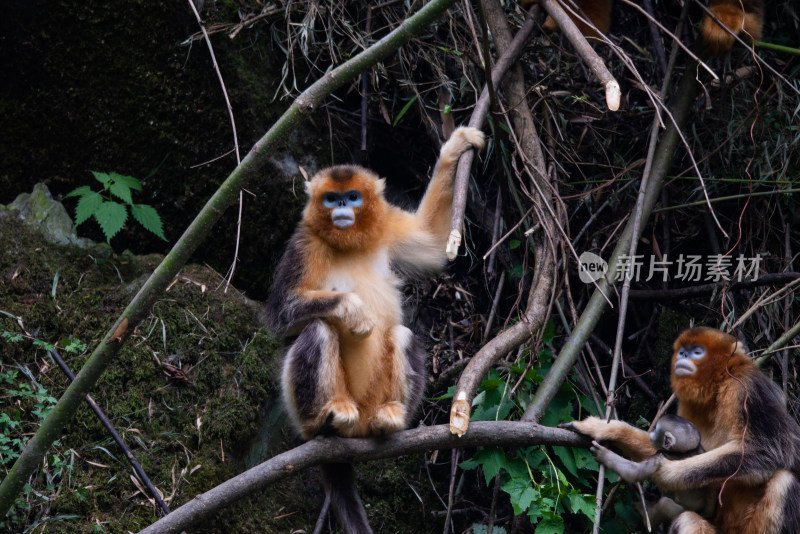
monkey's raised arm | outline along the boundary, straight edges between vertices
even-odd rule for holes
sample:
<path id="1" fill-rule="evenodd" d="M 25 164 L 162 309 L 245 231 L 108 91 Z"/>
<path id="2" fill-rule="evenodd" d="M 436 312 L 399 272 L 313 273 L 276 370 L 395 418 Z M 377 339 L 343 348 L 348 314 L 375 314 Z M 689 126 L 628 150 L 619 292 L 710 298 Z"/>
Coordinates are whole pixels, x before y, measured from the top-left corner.
<path id="1" fill-rule="evenodd" d="M 448 140 L 442 147 L 432 178 L 416 212 L 412 214 L 397 208 L 391 211 L 389 223 L 392 229 L 387 233 L 394 237 L 390 250 L 392 265 L 405 274 L 412 276 L 438 270 L 446 263 L 445 251 L 449 230 L 449 221 L 452 204 L 454 176 L 459 158 L 466 151 L 473 148 L 480 151 L 485 145 L 484 133 L 477 129 L 469 127 L 461 127 L 456 129 Z"/>

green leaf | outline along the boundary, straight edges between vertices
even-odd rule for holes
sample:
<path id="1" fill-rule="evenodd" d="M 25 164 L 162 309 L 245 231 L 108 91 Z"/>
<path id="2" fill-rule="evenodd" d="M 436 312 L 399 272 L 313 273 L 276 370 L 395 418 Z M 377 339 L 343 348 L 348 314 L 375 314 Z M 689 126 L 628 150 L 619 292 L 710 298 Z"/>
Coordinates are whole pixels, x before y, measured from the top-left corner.
<path id="1" fill-rule="evenodd" d="M 89 194 L 93 192 L 89 186 L 81 186 L 64 195 L 64 198 L 67 198 L 77 196 L 83 196 Z"/>
<path id="2" fill-rule="evenodd" d="M 499 471 L 502 468 L 506 465 L 506 458 L 504 452 L 500 449 L 492 447 L 485 447 L 476 452 L 470 459 L 460 463 L 459 467 L 466 470 L 475 469 L 478 465 L 482 466 L 487 486 Z"/>
<path id="3" fill-rule="evenodd" d="M 128 187 L 128 188 L 140 191 L 142 190 L 142 186 L 140 181 L 134 177 L 119 174 L 112 171 L 110 177 L 114 182 Z"/>
<path id="4" fill-rule="evenodd" d="M 131 211 L 134 218 L 146 229 L 165 241 L 167 240 L 163 232 L 163 227 L 161 219 L 156 210 L 151 205 L 137 204 L 131 204 Z"/>
<path id="5" fill-rule="evenodd" d="M 125 206 L 116 202 L 110 201 L 104 201 L 94 213 L 94 217 L 99 224 L 108 242 L 123 228 L 127 219 L 128 213 Z"/>
<path id="6" fill-rule="evenodd" d="M 113 195 L 129 204 L 129 205 L 133 204 L 131 194 L 130 188 L 125 184 L 116 182 L 112 182 L 110 186 L 110 191 Z"/>
<path id="7" fill-rule="evenodd" d="M 548 518 L 543 520 L 536 525 L 535 534 L 563 534 L 564 530 L 563 518 L 557 517 Z"/>
<path id="8" fill-rule="evenodd" d="M 407 102 L 401 110 L 395 119 L 392 124 L 393 127 L 397 125 L 402 118 L 417 99 L 419 95 L 415 95 L 412 99 Z"/>
<path id="9" fill-rule="evenodd" d="M 75 209 L 75 227 L 86 221 L 86 220 L 97 212 L 103 202 L 103 198 L 99 193 L 89 190 L 89 192 L 80 197 Z"/>
<path id="10" fill-rule="evenodd" d="M 488 534 L 488 526 L 476 523 L 472 525 L 472 530 L 473 534 Z M 507 530 L 501 526 L 495 525 L 493 527 L 493 534 L 507 534 Z"/>
<path id="11" fill-rule="evenodd" d="M 575 513 L 580 513 L 586 516 L 593 522 L 596 505 L 595 496 L 586 494 L 569 494 L 568 497 L 571 510 Z"/>
<path id="12" fill-rule="evenodd" d="M 111 178 L 108 174 L 95 171 L 91 171 L 91 172 L 98 181 L 105 185 L 107 185 L 111 179 Z"/>
<path id="13" fill-rule="evenodd" d="M 529 479 L 516 477 L 514 478 L 500 488 L 508 494 L 515 513 L 513 514 L 518 515 L 527 511 L 533 502 L 539 499 L 540 495 L 538 489 L 533 487 Z"/>
<path id="14" fill-rule="evenodd" d="M 577 477 L 579 476 L 578 470 L 576 466 L 576 461 L 572 451 L 574 449 L 561 446 L 554 446 L 553 450 L 556 455 L 561 461 L 565 468 L 573 475 Z"/>
<path id="15" fill-rule="evenodd" d="M 518 249 L 521 243 L 519 240 L 515 239 L 510 239 L 509 242 L 509 249 L 512 250 Z"/>

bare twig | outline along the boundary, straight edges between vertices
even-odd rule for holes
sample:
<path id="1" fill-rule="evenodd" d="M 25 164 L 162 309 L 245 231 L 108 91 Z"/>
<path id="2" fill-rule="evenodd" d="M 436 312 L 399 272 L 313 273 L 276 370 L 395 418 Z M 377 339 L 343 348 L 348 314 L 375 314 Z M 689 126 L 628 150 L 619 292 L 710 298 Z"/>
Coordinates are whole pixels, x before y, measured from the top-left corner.
<path id="1" fill-rule="evenodd" d="M 140 464 L 112 424 L 91 396 L 88 394 L 84 397 L 87 403 L 101 423 L 123 452 L 133 468 L 137 476 L 144 485 L 150 495 L 165 515 L 170 513 L 170 509 L 163 499 L 160 493 L 154 486 Z M 49 351 L 51 356 L 62 371 L 71 381 L 75 381 L 75 376 L 68 366 L 55 349 Z"/>
<path id="2" fill-rule="evenodd" d="M 603 62 L 571 19 L 556 0 L 540 0 L 540 3 L 545 10 L 557 23 L 561 31 L 572 44 L 579 56 L 594 74 L 600 83 L 604 86 L 607 105 L 612 112 L 619 109 L 621 97 L 621 92 L 619 84 L 607 68 Z"/>
<path id="3" fill-rule="evenodd" d="M 223 77 L 219 68 L 208 33 L 193 0 L 187 0 L 195 16 L 200 27 L 205 41 L 209 50 L 210 56 L 222 90 L 231 123 L 237 166 L 241 164 L 237 132 L 232 107 L 227 92 Z M 226 277 L 225 293 L 227 291 L 233 277 L 238 259 L 238 255 L 241 233 L 243 194 L 241 190 L 239 193 L 239 208 L 237 222 L 237 229 L 234 253 L 234 257 Z"/>

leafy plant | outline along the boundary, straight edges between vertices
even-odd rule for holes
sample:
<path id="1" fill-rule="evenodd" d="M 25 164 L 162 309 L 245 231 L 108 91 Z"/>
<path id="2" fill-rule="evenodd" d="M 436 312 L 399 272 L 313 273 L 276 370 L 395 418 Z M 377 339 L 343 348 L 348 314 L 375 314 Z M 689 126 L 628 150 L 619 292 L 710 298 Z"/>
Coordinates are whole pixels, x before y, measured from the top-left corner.
<path id="1" fill-rule="evenodd" d="M 113 172 L 109 174 L 91 171 L 94 176 L 103 186 L 103 191 L 93 191 L 89 186 L 81 186 L 68 193 L 65 198 L 79 196 L 78 203 L 75 210 L 75 228 L 92 217 L 98 222 L 108 242 L 123 228 L 127 220 L 129 210 L 133 217 L 137 221 L 147 230 L 166 241 L 163 231 L 162 221 L 155 208 L 146 204 L 135 204 L 132 199 L 131 190 L 142 191 L 142 185 L 135 177 L 121 175 Z M 116 202 L 115 198 L 124 202 Z"/>
<path id="2" fill-rule="evenodd" d="M 536 527 L 536 534 L 561 534 L 569 529 L 564 520 L 568 514 L 576 515 L 574 521 L 594 522 L 595 496 L 586 492 L 586 488 L 592 486 L 598 475 L 599 465 L 588 450 L 561 446 L 545 447 L 536 446 L 509 451 L 496 447 L 479 447 L 473 457 L 459 464 L 462 469 L 481 469 L 488 487 L 496 477 L 501 490 L 507 495 L 516 515 L 525 514 Z M 531 354 L 524 355 L 523 360 L 503 371 L 491 370 L 480 386 L 478 395 L 474 398 L 472 420 L 492 420 L 519 419 L 551 365 L 553 329 L 550 323 L 544 333 L 544 345 L 530 362 Z M 540 422 L 549 426 L 571 419 L 576 408 L 592 411 L 587 398 L 579 395 L 569 384 L 564 384 Z M 616 480 L 616 474 L 607 471 L 606 475 L 611 481 Z M 604 524 L 604 529 L 617 530 L 611 525 Z M 516 385 L 513 396 L 508 395 Z"/>
<path id="3" fill-rule="evenodd" d="M 14 366 L 0 365 L 0 389 L 4 392 L 0 399 L 0 479 L 5 477 L 8 471 L 20 455 L 27 441 L 54 407 L 57 401 L 26 366 L 18 364 Z M 27 521 L 25 516 L 31 514 L 32 506 L 37 503 L 45 507 L 60 492 L 64 472 L 73 470 L 74 451 L 63 452 L 57 449 L 61 445 L 56 441 L 40 471 L 42 488 L 35 490 L 27 483 L 24 489 L 24 495 L 17 498 L 5 518 L 0 518 L 0 532 L 20 531 Z M 29 340 L 34 347 L 48 351 L 55 349 L 55 344 L 3 329 L 0 332 L 0 341 L 10 344 Z M 87 348 L 79 339 L 63 339 L 58 344 L 64 352 L 81 353 Z"/>

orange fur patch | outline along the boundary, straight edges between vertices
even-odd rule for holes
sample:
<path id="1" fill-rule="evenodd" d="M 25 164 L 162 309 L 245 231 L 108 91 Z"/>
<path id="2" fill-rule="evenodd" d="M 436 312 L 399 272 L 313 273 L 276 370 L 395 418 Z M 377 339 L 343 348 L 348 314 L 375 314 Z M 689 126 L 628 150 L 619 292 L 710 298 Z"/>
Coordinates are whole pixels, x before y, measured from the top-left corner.
<path id="1" fill-rule="evenodd" d="M 612 0 L 575 0 L 575 3 L 596 28 L 603 33 L 607 33 L 611 24 L 611 16 Z M 584 36 L 596 39 L 599 38 L 599 34 L 590 26 L 571 13 L 569 9 L 563 8 L 567 14 Z M 552 17 L 548 16 L 542 28 L 549 33 L 558 30 L 558 25 Z M 536 2 L 535 0 L 523 1 L 523 5 L 529 5 Z"/>
<path id="2" fill-rule="evenodd" d="M 755 41 L 760 40 L 762 34 L 763 20 L 763 2 L 750 0 L 711 0 L 709 4 L 709 11 L 717 17 L 724 26 L 747 41 Z M 703 20 L 701 30 L 704 42 L 712 54 L 719 55 L 730 51 L 735 42 L 734 37 L 710 17 L 706 15 Z"/>

